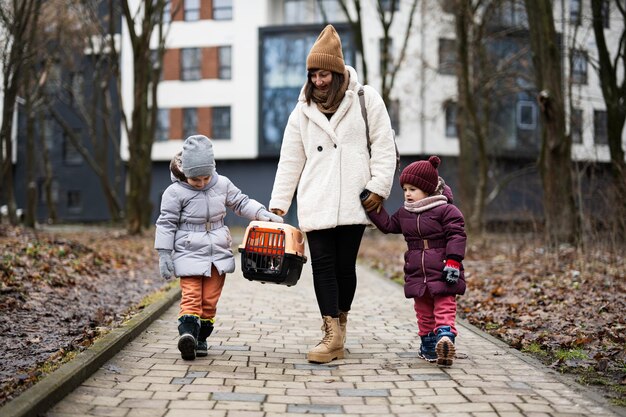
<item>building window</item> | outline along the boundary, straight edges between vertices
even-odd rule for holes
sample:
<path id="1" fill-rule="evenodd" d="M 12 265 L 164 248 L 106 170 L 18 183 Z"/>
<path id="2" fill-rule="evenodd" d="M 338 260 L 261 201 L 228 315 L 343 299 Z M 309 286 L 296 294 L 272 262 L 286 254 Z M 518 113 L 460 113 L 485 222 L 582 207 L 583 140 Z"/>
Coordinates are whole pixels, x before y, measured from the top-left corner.
<path id="1" fill-rule="evenodd" d="M 200 20 L 200 0 L 184 0 L 184 21 L 196 21 Z"/>
<path id="2" fill-rule="evenodd" d="M 445 104 L 445 136 L 449 138 L 457 138 L 457 124 L 456 126 L 458 108 L 457 103 L 450 101 Z"/>
<path id="3" fill-rule="evenodd" d="M 232 4 L 232 0 L 213 0 L 213 20 L 232 20 L 233 15 Z"/>
<path id="4" fill-rule="evenodd" d="M 583 84 L 587 84 L 587 64 L 588 60 L 586 51 L 578 50 L 572 50 L 571 61 L 571 81 L 574 83 Z"/>
<path id="5" fill-rule="evenodd" d="M 602 18 L 603 26 L 606 30 L 606 28 L 610 28 L 610 1 L 608 0 L 603 0 L 602 3 Z M 623 11 L 623 6 L 621 6 L 621 7 Z"/>
<path id="6" fill-rule="evenodd" d="M 400 134 L 400 101 L 397 99 L 391 101 L 390 105 L 388 110 L 391 122 L 392 127 L 394 130 L 396 136 Z"/>
<path id="7" fill-rule="evenodd" d="M 517 128 L 524 130 L 532 130 L 536 129 L 537 125 L 537 110 L 533 101 L 521 100 L 517 102 L 516 116 L 517 124 Z"/>
<path id="8" fill-rule="evenodd" d="M 594 110 L 594 143 L 600 145 L 608 145 L 607 119 L 607 115 L 606 111 Z"/>
<path id="9" fill-rule="evenodd" d="M 77 190 L 68 190 L 67 193 L 67 208 L 69 212 L 74 213 L 82 213 L 82 199 L 81 192 Z"/>
<path id="10" fill-rule="evenodd" d="M 231 139 L 231 107 L 213 107 L 212 112 L 212 137 L 215 139 Z"/>
<path id="11" fill-rule="evenodd" d="M 379 39 L 379 54 L 380 58 L 379 67 L 380 74 L 384 76 L 385 73 L 389 73 L 393 71 L 394 62 L 393 45 L 393 39 L 391 38 L 388 39 L 388 45 L 387 54 L 384 53 L 384 38 Z M 385 60 L 387 66 L 384 72 L 384 66 Z"/>
<path id="12" fill-rule="evenodd" d="M 570 10 L 570 24 L 575 25 L 580 25 L 581 23 L 581 0 L 570 0 L 569 4 Z"/>
<path id="13" fill-rule="evenodd" d="M 56 123 L 54 119 L 50 116 L 46 116 L 43 120 L 42 129 L 42 133 L 46 149 L 49 151 L 53 149 L 55 144 L 56 128 L 55 130 Z"/>
<path id="14" fill-rule="evenodd" d="M 193 135 L 197 134 L 198 118 L 197 108 L 183 108 L 183 139 Z"/>
<path id="15" fill-rule="evenodd" d="M 399 10 L 399 6 L 400 0 L 380 0 L 378 3 L 384 12 L 388 12 L 392 11 L 392 6 L 394 12 Z"/>
<path id="16" fill-rule="evenodd" d="M 439 59 L 438 72 L 442 74 L 450 75 L 454 75 L 456 70 L 456 41 L 452 39 L 439 38 Z"/>
<path id="17" fill-rule="evenodd" d="M 71 104 L 77 107 L 84 107 L 84 75 L 80 72 L 74 72 L 70 74 L 70 100 Z"/>
<path id="18" fill-rule="evenodd" d="M 232 48 L 229 46 L 218 47 L 218 66 L 219 64 L 218 73 L 218 78 L 223 79 L 230 80 L 232 76 Z"/>
<path id="19" fill-rule="evenodd" d="M 83 163 L 83 159 L 77 148 L 74 146 L 67 135 L 64 135 L 63 150 L 63 160 L 66 165 L 80 165 Z M 80 138 L 81 134 L 80 129 L 76 129 L 74 132 L 75 135 Z"/>
<path id="20" fill-rule="evenodd" d="M 186 81 L 201 80 L 201 52 L 200 48 L 185 48 L 181 50 L 181 80 Z"/>
<path id="21" fill-rule="evenodd" d="M 570 120 L 570 133 L 571 139 L 573 143 L 583 143 L 583 113 L 581 109 L 572 109 Z"/>
<path id="22" fill-rule="evenodd" d="M 167 141 L 169 139 L 170 123 L 170 109 L 159 109 L 157 113 L 156 127 L 155 136 L 155 141 L 159 142 L 163 141 Z"/>
<path id="23" fill-rule="evenodd" d="M 171 1 L 166 1 L 164 6 L 163 17 L 163 23 L 170 23 L 172 19 L 171 10 Z"/>
<path id="24" fill-rule="evenodd" d="M 495 11 L 493 18 L 493 23 L 498 26 L 509 28 L 528 28 L 528 21 L 524 3 L 517 0 L 504 0 L 499 2 Z"/>

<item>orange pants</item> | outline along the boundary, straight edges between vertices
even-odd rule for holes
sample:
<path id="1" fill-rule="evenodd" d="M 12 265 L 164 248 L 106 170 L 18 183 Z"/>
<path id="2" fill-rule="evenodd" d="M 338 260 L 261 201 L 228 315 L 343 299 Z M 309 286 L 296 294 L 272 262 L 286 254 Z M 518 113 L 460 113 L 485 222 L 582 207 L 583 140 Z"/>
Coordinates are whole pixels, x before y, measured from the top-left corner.
<path id="1" fill-rule="evenodd" d="M 188 276 L 180 278 L 180 283 L 182 295 L 181 297 L 179 317 L 185 315 L 193 315 L 198 317 L 203 320 L 213 319 L 216 314 L 217 302 L 219 301 L 225 280 L 225 274 L 220 275 L 213 265 L 210 277 L 200 276 Z"/>

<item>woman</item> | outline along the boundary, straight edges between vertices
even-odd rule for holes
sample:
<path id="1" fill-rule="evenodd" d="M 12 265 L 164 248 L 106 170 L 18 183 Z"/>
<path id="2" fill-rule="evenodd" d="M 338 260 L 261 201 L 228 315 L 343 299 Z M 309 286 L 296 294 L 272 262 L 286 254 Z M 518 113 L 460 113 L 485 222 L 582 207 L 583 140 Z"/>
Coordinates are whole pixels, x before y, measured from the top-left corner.
<path id="1" fill-rule="evenodd" d="M 360 86 L 355 69 L 344 64 L 340 38 L 332 25 L 327 25 L 311 49 L 306 61 L 308 76 L 295 108 L 290 116 L 284 133 L 279 162 L 269 206 L 274 213 L 281 216 L 286 215 L 297 189 L 297 210 L 299 227 L 306 233 L 311 257 L 315 293 L 323 321 L 324 338 L 306 355 L 309 362 L 324 363 L 343 358 L 347 316 L 353 300 L 356 287 L 356 258 L 365 227 L 370 224 L 365 210 L 379 210 L 383 200 L 390 195 L 395 167 L 395 147 L 390 120 L 382 98 L 372 87 L 364 86 L 371 145 L 371 157 L 368 151 L 366 127 L 361 111 L 358 94 Z M 362 207 L 360 197 L 362 193 L 364 202 Z"/>

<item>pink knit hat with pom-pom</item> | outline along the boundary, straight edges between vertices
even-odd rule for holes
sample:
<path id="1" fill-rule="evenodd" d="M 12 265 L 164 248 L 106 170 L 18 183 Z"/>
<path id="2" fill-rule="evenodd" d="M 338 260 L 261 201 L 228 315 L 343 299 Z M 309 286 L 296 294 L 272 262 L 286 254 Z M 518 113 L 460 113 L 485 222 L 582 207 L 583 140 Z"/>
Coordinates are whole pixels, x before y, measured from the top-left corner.
<path id="1" fill-rule="evenodd" d="M 435 156 L 430 156 L 428 161 L 416 161 L 407 166 L 402 172 L 400 176 L 400 184 L 410 184 L 418 188 L 428 194 L 434 193 L 437 187 L 439 177 L 437 169 L 441 161 L 439 157 Z"/>

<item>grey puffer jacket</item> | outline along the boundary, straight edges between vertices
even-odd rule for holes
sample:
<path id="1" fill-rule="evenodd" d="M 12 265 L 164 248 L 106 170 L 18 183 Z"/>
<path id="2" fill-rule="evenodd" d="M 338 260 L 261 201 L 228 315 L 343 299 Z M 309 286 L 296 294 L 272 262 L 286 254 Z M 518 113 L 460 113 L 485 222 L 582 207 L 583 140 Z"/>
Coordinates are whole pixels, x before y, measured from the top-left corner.
<path id="1" fill-rule="evenodd" d="M 173 183 L 163 192 L 160 215 L 156 223 L 155 250 L 173 250 L 172 256 L 176 276 L 210 276 L 213 264 L 220 274 L 234 272 L 235 262 L 231 248 L 232 240 L 228 227 L 223 224 L 227 207 L 240 216 L 252 220 L 256 219 L 259 212 L 265 206 L 241 192 L 228 178 L 215 173 L 206 187 L 200 190 L 193 187 L 187 183 L 173 169 L 172 174 Z"/>

